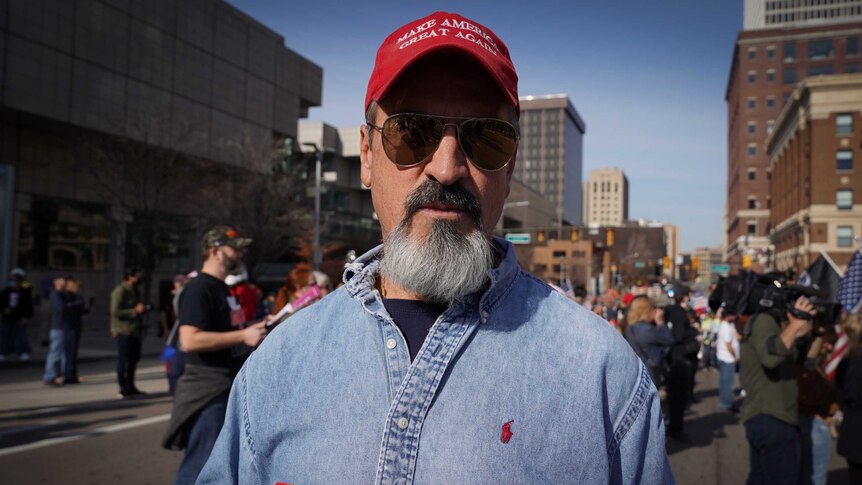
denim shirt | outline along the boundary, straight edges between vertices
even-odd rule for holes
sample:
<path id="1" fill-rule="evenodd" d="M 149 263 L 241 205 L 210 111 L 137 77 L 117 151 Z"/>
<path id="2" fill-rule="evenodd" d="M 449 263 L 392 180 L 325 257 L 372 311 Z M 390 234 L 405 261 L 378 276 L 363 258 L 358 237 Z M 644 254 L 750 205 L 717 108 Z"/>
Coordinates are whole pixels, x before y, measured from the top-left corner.
<path id="1" fill-rule="evenodd" d="M 606 322 L 521 270 L 511 244 L 496 238 L 495 245 L 505 254 L 500 264 L 491 271 L 488 289 L 455 301 L 436 321 L 412 364 L 405 341 L 385 308 L 375 284 L 380 246 L 346 266 L 344 286 L 276 328 L 246 362 L 233 384 L 223 429 L 197 483 L 288 484 L 437 483 L 674 483 L 665 450 L 663 421 L 658 398 L 647 371 L 620 334 Z"/>

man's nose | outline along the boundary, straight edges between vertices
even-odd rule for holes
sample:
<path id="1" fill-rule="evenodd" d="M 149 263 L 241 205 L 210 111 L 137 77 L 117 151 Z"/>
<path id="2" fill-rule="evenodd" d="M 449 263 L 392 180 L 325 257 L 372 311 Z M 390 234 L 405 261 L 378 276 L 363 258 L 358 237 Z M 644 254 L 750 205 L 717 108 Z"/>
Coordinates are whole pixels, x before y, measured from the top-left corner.
<path id="1" fill-rule="evenodd" d="M 436 151 L 432 154 L 431 159 L 425 166 L 425 174 L 444 185 L 450 185 L 468 175 L 468 162 L 465 154 L 461 148 L 458 141 L 458 128 L 451 124 L 444 127 L 444 133 L 441 141 Z"/>

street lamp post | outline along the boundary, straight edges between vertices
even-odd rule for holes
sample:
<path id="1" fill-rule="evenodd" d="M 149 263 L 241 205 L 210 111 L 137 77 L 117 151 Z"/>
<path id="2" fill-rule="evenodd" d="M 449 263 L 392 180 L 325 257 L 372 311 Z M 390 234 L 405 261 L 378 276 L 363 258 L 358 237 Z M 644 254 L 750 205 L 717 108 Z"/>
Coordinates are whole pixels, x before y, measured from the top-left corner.
<path id="1" fill-rule="evenodd" d="M 302 144 L 313 149 L 315 156 L 315 198 L 314 221 L 313 258 L 313 267 L 315 271 L 319 271 L 322 260 L 322 256 L 320 244 L 320 220 L 321 186 L 322 164 L 323 152 L 318 147 L 316 143 L 310 142 L 306 142 Z"/>

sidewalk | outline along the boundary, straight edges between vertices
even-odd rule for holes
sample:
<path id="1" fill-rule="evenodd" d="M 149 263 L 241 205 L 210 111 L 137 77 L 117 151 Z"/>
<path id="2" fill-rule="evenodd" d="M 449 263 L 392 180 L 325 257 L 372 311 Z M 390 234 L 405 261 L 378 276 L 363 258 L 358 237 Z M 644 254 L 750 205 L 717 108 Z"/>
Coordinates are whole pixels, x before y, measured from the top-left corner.
<path id="1" fill-rule="evenodd" d="M 667 450 L 672 469 L 679 484 L 713 485 L 745 484 L 749 469 L 749 449 L 743 426 L 739 423 L 738 416 L 730 413 L 721 411 L 718 406 L 718 372 L 702 369 L 698 371 L 695 396 L 701 401 L 692 406 L 685 416 L 685 431 L 693 442 L 687 445 L 667 438 Z M 829 485 L 848 485 L 846 460 L 835 452 L 835 443 L 833 440 L 833 450 L 827 479 Z"/>

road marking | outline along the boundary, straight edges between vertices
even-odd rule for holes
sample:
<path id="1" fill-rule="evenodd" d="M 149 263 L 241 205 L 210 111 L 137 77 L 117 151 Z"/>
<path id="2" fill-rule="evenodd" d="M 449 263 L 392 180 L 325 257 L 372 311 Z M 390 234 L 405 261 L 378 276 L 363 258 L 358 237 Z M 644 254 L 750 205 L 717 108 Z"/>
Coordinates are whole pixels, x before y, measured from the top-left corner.
<path id="1" fill-rule="evenodd" d="M 94 437 L 134 428 L 170 420 L 170 414 L 163 414 L 151 417 L 135 420 L 129 422 L 107 426 L 90 431 L 62 437 L 47 439 L 23 445 L 0 449 L 0 457 L 40 448 L 69 442 L 79 440 L 85 438 Z"/>

